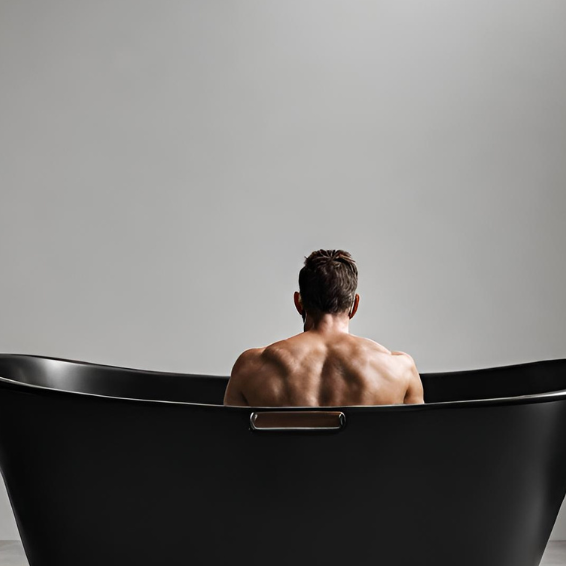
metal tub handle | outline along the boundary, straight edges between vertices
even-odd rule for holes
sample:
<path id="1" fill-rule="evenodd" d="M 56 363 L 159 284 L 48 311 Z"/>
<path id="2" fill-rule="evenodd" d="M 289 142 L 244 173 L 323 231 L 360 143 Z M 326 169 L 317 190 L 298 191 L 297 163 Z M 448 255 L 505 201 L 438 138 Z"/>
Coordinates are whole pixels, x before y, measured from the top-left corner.
<path id="1" fill-rule="evenodd" d="M 334 431 L 343 429 L 346 422 L 345 413 L 338 411 L 255 411 L 250 414 L 250 425 L 252 430 L 259 431 Z"/>

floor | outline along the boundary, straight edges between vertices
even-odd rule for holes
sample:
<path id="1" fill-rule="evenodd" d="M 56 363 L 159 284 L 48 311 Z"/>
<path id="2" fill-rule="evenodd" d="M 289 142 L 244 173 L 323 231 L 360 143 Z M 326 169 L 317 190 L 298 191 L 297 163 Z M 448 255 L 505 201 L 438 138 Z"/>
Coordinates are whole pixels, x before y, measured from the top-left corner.
<path id="1" fill-rule="evenodd" d="M 0 541 L 0 566 L 28 566 L 22 546 L 19 541 Z M 540 566 L 566 566 L 566 541 L 552 541 L 549 542 Z"/>

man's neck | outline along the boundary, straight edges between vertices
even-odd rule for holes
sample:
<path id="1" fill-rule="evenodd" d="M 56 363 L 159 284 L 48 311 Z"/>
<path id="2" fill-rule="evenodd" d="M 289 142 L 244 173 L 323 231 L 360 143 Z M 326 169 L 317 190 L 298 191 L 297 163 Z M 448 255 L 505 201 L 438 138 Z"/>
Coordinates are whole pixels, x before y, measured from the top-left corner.
<path id="1" fill-rule="evenodd" d="M 350 319 L 348 315 L 340 313 L 336 315 L 326 313 L 315 319 L 308 314 L 304 323 L 304 331 L 310 331 L 322 334 L 329 334 L 344 333 L 349 334 L 349 323 Z"/>

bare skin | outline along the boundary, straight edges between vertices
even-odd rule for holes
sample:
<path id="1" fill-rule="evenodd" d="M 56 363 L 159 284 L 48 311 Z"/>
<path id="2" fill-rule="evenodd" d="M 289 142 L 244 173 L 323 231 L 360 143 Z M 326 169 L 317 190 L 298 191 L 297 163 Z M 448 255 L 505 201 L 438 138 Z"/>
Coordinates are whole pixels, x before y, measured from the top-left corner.
<path id="1" fill-rule="evenodd" d="M 234 365 L 224 398 L 224 405 L 264 407 L 285 406 L 316 407 L 327 406 L 410 404 L 424 403 L 422 383 L 413 358 L 408 354 L 398 351 L 391 351 L 376 342 L 349 333 L 349 322 L 358 309 L 360 295 L 356 295 L 352 310 L 336 314 L 325 314 L 315 319 L 307 311 L 303 332 L 265 347 L 247 350 L 241 354 Z M 299 293 L 295 292 L 294 301 L 299 314 L 303 315 L 304 311 Z"/>

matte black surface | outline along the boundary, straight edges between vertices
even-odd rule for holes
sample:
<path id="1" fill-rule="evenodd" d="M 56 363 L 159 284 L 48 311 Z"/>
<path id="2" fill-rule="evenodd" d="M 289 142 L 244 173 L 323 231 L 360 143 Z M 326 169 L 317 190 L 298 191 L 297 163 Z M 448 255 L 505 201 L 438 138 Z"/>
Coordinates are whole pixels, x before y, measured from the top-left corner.
<path id="1" fill-rule="evenodd" d="M 221 407 L 227 378 L 143 371 L 31 356 L 0 355 L 0 465 L 30 566 L 151 566 L 223 565 L 234 561 L 252 566 L 361 565 L 410 566 L 535 566 L 539 563 L 566 491 L 566 360 L 552 360 L 470 371 L 422 374 L 427 404 L 334 408 L 344 413 L 345 426 L 337 430 L 252 431 L 249 418 L 253 411 L 294 411 L 298 409 Z"/>

